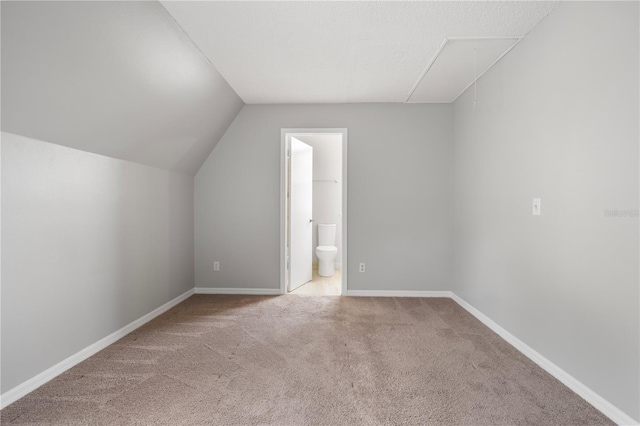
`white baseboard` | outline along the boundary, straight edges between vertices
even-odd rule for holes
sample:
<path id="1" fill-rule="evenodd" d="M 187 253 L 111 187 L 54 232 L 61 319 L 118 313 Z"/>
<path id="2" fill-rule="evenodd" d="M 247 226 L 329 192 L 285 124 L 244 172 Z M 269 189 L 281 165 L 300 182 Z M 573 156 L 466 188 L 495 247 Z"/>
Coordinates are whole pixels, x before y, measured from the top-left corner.
<path id="1" fill-rule="evenodd" d="M 347 290 L 347 296 L 370 297 L 417 297 L 440 298 L 452 298 L 452 292 L 448 291 L 407 291 L 385 290 Z"/>
<path id="2" fill-rule="evenodd" d="M 636 425 L 640 423 L 628 415 L 516 337 L 471 305 L 451 291 L 404 291 L 382 290 L 347 290 L 347 296 L 385 297 L 438 297 L 451 298 L 480 321 L 514 347 L 538 365 L 619 425 Z M 280 289 L 232 288 L 201 288 L 190 290 L 122 328 L 12 389 L 0 395 L 0 409 L 4 408 L 74 366 L 115 342 L 141 326 L 185 300 L 193 294 L 227 294 L 250 295 L 280 295 Z"/>
<path id="3" fill-rule="evenodd" d="M 216 294 L 239 295 L 280 295 L 280 289 L 248 288 L 221 288 L 199 287 L 195 287 L 195 294 Z"/>
<path id="4" fill-rule="evenodd" d="M 516 337 L 496 323 L 477 309 L 465 301 L 454 293 L 451 293 L 451 298 L 485 325 L 522 353 L 593 406 L 619 425 L 638 425 L 639 421 L 635 420 L 555 364 Z"/>
<path id="5" fill-rule="evenodd" d="M 195 292 L 192 289 L 159 307 L 149 313 L 76 353 L 41 373 L 6 392 L 0 396 L 0 409 L 4 408 L 71 368 L 103 349 L 117 341 L 131 332 L 185 300 Z"/>

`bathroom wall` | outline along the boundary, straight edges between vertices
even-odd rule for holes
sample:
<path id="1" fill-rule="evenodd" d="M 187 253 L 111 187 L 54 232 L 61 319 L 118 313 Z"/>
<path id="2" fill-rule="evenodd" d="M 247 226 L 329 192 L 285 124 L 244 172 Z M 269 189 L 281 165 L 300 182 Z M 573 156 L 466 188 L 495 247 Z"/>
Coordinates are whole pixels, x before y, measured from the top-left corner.
<path id="1" fill-rule="evenodd" d="M 280 284 L 280 149 L 282 128 L 348 128 L 348 289 L 353 290 L 449 290 L 451 285 L 452 165 L 452 105 L 357 104 L 323 104 L 319 105 L 245 105 L 195 177 L 196 287 L 279 290 Z M 357 272 L 359 262 L 367 263 L 366 273 Z M 213 271 L 213 261 L 220 261 L 220 271 Z"/>
<path id="2" fill-rule="evenodd" d="M 193 177 L 85 152 L 8 133 L 1 132 L 2 249 L 1 348 L 1 393 L 6 392 L 193 288 Z"/>
<path id="3" fill-rule="evenodd" d="M 314 248 L 318 246 L 318 224 L 323 223 L 336 224 L 336 245 L 338 249 L 336 257 L 336 268 L 340 269 L 342 264 L 342 217 L 341 213 L 342 203 L 342 137 L 338 135 L 300 135 L 296 138 L 313 147 L 313 217 L 315 221 L 313 225 L 313 262 L 319 262 Z"/>
<path id="4" fill-rule="evenodd" d="M 521 340 L 632 417 L 640 420 L 639 191 L 639 2 L 560 2 L 557 8 L 512 51 L 478 81 L 476 108 L 471 89 L 454 104 L 454 254 L 454 292 Z M 532 216 L 532 200 L 541 197 L 541 216 Z"/>

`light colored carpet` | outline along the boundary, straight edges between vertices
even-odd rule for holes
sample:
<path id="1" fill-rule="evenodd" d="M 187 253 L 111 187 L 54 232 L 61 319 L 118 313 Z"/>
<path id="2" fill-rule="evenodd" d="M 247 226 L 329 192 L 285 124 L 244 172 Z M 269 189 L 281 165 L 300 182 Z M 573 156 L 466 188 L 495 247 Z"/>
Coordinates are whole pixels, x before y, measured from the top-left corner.
<path id="1" fill-rule="evenodd" d="M 321 297 L 281 296 L 277 297 L 196 295 L 0 412 L 1 424 L 122 425 L 466 425 L 594 425 L 612 424 L 606 417 L 522 355 L 450 299 Z"/>

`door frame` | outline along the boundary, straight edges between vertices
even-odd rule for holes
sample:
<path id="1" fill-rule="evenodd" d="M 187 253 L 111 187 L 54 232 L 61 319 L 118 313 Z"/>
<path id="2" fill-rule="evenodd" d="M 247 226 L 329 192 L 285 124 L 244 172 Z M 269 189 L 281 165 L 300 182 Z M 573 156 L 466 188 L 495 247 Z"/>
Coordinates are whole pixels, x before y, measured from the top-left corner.
<path id="1" fill-rule="evenodd" d="M 281 128 L 281 146 L 280 157 L 281 161 L 280 172 L 280 291 L 281 294 L 287 294 L 287 284 L 289 276 L 289 271 L 287 267 L 286 241 L 287 237 L 287 192 L 288 168 L 287 153 L 290 146 L 290 137 L 296 135 L 323 134 L 338 134 L 342 136 L 342 207 L 341 212 L 342 216 L 342 239 L 341 294 L 346 296 L 348 287 L 347 282 L 347 268 L 348 264 L 347 257 L 347 231 L 348 217 L 347 212 L 348 200 L 347 191 L 348 139 L 348 133 L 347 128 Z"/>

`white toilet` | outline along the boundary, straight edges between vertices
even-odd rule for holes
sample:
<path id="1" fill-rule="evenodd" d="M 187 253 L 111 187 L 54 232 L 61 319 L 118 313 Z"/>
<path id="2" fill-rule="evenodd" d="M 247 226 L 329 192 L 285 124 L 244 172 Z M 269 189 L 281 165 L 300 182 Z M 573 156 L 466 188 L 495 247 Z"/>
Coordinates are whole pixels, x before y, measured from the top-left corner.
<path id="1" fill-rule="evenodd" d="M 320 276 L 329 277 L 334 275 L 335 271 L 335 260 L 337 253 L 337 248 L 335 244 L 336 236 L 336 224 L 318 224 L 318 246 L 316 249 L 316 254 L 319 260 L 318 269 L 318 273 Z"/>

